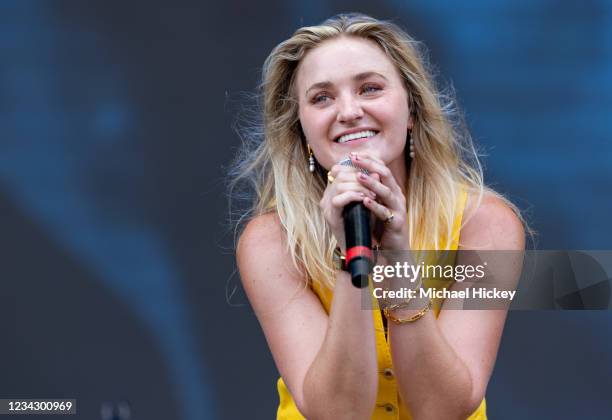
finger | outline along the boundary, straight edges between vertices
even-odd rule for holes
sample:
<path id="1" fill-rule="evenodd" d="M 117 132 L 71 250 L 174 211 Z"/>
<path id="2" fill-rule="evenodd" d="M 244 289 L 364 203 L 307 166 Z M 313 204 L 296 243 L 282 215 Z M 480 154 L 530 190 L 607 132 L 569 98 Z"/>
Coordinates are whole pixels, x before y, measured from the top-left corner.
<path id="1" fill-rule="evenodd" d="M 334 187 L 332 191 L 339 189 L 341 189 L 341 191 L 345 191 L 352 186 L 356 187 L 355 190 L 366 191 L 370 190 L 359 181 L 359 172 L 354 172 L 342 171 L 332 178 L 334 180 L 330 183 L 333 183 Z M 329 175 L 328 178 L 329 181 Z"/>
<path id="2" fill-rule="evenodd" d="M 368 155 L 355 153 L 350 157 L 354 163 L 361 168 L 368 170 L 369 172 L 378 174 L 382 183 L 394 189 L 399 188 L 396 181 L 388 167 L 381 161 L 377 161 Z"/>
<path id="3" fill-rule="evenodd" d="M 388 168 L 384 163 L 375 159 L 371 156 L 366 154 L 359 154 L 355 153 L 351 158 L 355 165 L 356 165 L 371 172 L 380 174 L 381 178 L 384 182 L 386 178 L 392 177 L 391 171 Z"/>
<path id="4" fill-rule="evenodd" d="M 357 175 L 358 177 L 358 172 L 348 171 L 340 171 L 335 177 L 335 182 L 336 180 L 342 182 L 358 182 Z"/>
<path id="5" fill-rule="evenodd" d="M 363 202 L 366 207 L 371 210 L 374 215 L 383 222 L 387 222 L 393 213 L 385 206 L 369 198 L 365 198 Z"/>
<path id="6" fill-rule="evenodd" d="M 335 165 L 333 165 L 329 172 L 329 174 L 333 176 L 335 178 L 337 177 L 341 169 L 341 166 L 337 164 Z"/>
<path id="7" fill-rule="evenodd" d="M 386 165 L 384 161 L 378 157 L 372 154 L 365 152 L 358 153 L 356 152 L 352 152 L 356 155 L 364 158 L 368 158 L 382 165 L 386 166 Z"/>
<path id="8" fill-rule="evenodd" d="M 388 205 L 393 205 L 395 196 L 393 192 L 389 187 L 378 181 L 372 176 L 368 175 L 364 173 L 360 173 L 358 177 L 360 183 L 364 185 L 369 190 L 375 193 L 379 199 Z"/>
<path id="9" fill-rule="evenodd" d="M 343 208 L 348 204 L 352 202 L 363 202 L 364 198 L 366 198 L 365 194 L 361 192 L 353 191 L 347 191 L 332 198 L 331 202 L 333 206 L 339 209 Z"/>
<path id="10" fill-rule="evenodd" d="M 357 173 L 359 169 L 351 166 L 335 164 L 331 169 L 330 168 L 329 174 L 336 178 L 342 173 Z"/>
<path id="11" fill-rule="evenodd" d="M 376 199 L 376 194 L 365 186 L 360 183 L 356 181 L 351 182 L 339 182 L 335 187 L 335 195 L 350 191 L 361 192 L 373 199 Z M 336 181 L 333 183 L 336 184 Z"/>

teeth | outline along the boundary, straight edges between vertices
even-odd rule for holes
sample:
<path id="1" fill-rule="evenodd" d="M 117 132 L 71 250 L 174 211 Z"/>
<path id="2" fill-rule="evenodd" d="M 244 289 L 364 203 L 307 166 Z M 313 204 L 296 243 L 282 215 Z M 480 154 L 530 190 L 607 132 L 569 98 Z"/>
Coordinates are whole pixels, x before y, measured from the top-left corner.
<path id="1" fill-rule="evenodd" d="M 370 130 L 364 130 L 366 131 L 362 131 L 342 136 L 336 141 L 339 143 L 345 143 L 349 141 L 361 138 L 371 137 L 377 134 L 375 133 L 377 132 Z"/>

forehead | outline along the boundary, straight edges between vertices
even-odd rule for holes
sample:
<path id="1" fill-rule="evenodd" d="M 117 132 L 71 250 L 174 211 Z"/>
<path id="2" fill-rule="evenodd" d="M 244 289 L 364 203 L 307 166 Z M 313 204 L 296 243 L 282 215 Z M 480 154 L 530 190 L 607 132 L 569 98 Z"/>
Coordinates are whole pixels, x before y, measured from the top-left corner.
<path id="1" fill-rule="evenodd" d="M 349 79 L 354 75 L 367 72 L 379 72 L 390 80 L 395 79 L 399 80 L 399 75 L 393 63 L 381 49 L 372 41 L 363 38 L 347 37 L 342 37 L 325 41 L 307 53 L 299 65 L 296 82 L 300 94 L 304 94 L 311 84 L 327 81 L 334 83 L 340 83 Z"/>

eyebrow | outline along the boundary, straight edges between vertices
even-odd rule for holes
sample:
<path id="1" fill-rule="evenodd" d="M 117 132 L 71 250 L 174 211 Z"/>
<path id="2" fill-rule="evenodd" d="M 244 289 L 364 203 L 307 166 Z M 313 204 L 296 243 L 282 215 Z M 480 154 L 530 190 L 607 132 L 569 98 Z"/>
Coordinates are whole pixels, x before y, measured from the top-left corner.
<path id="1" fill-rule="evenodd" d="M 372 76 L 378 76 L 383 78 L 386 82 L 387 78 L 381 74 L 377 72 L 369 71 L 371 72 L 365 72 L 357 74 L 353 78 L 354 81 L 361 81 L 368 78 Z M 334 84 L 328 81 L 319 82 L 314 84 L 306 90 L 305 94 L 307 95 L 309 91 L 320 88 L 325 89 L 330 87 Z"/>

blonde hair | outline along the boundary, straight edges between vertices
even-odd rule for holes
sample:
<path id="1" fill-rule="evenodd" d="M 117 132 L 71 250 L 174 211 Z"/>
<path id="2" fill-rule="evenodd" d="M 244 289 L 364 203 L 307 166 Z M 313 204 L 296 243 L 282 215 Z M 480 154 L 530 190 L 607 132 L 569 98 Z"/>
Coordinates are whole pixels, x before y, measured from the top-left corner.
<path id="1" fill-rule="evenodd" d="M 406 165 L 409 169 L 407 191 L 407 208 L 411 249 L 446 249 L 452 241 L 453 225 L 457 212 L 456 204 L 463 189 L 478 195 L 477 206 L 486 191 L 502 199 L 521 217 L 517 208 L 501 195 L 484 186 L 482 169 L 470 137 L 459 119 L 450 99 L 436 91 L 431 73 L 427 67 L 422 45 L 393 23 L 382 21 L 360 14 L 342 14 L 329 19 L 319 25 L 299 28 L 291 37 L 274 48 L 264 63 L 260 88 L 263 112 L 262 130 L 251 123 L 243 133 L 243 148 L 235 163 L 230 192 L 242 181 L 248 181 L 255 192 L 249 210 L 239 221 L 270 212 L 276 212 L 286 233 L 287 243 L 295 266 L 306 274 L 308 278 L 332 288 L 335 280 L 333 265 L 333 251 L 337 245 L 320 210 L 319 203 L 326 186 L 325 171 L 318 165 L 314 174 L 308 171 L 308 156 L 307 145 L 302 133 L 298 115 L 298 102 L 294 95 L 297 68 L 304 55 L 325 41 L 342 36 L 358 37 L 372 41 L 382 49 L 398 69 L 407 90 L 409 107 L 414 119 L 412 136 L 417 154 L 411 161 L 406 152 Z"/>

